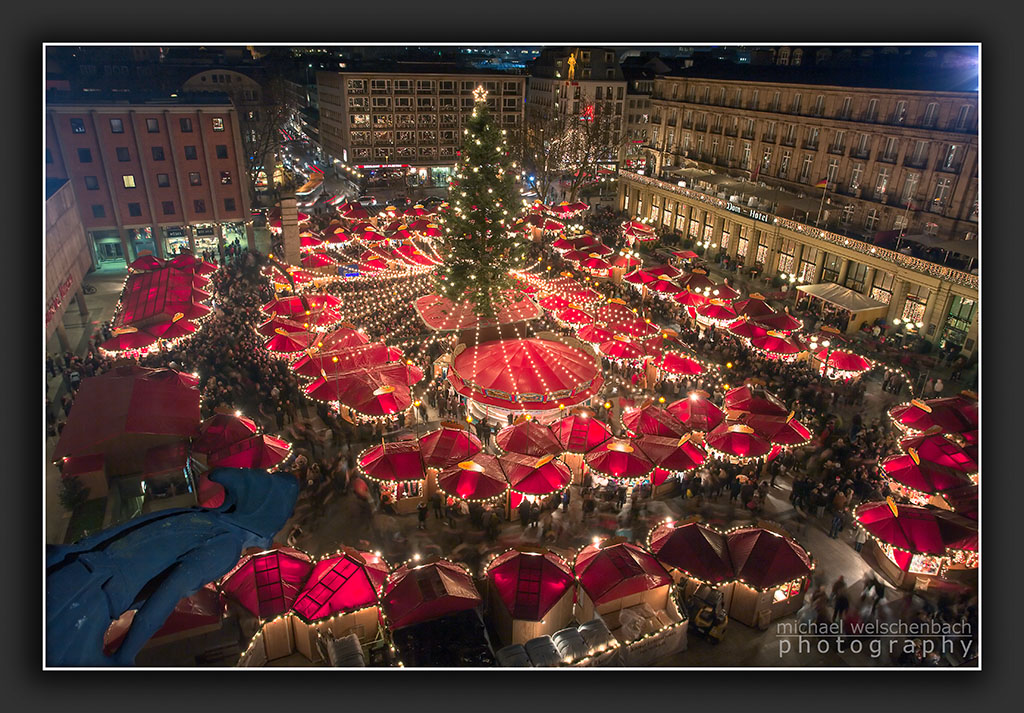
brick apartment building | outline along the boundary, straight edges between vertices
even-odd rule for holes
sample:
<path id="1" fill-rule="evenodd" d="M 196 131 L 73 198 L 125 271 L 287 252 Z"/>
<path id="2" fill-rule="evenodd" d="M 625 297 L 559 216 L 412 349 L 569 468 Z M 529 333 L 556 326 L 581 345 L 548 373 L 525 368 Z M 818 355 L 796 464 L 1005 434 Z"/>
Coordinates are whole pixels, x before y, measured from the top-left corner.
<path id="1" fill-rule="evenodd" d="M 252 227 L 246 169 L 237 114 L 227 95 L 209 93 L 151 98 L 126 93 L 121 96 L 60 93 L 48 96 L 45 117 L 45 178 L 67 178 L 73 189 L 95 267 L 128 263 L 147 251 L 161 257 L 176 252 L 181 247 L 215 251 L 229 241 L 252 244 Z"/>

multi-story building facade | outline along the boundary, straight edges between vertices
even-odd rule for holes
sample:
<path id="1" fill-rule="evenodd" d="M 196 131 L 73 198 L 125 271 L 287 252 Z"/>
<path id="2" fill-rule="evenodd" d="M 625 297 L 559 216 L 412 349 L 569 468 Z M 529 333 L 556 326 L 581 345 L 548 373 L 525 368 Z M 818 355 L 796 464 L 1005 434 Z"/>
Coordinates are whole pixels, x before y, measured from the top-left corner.
<path id="1" fill-rule="evenodd" d="M 237 240 L 252 247 L 252 224 L 243 148 L 237 112 L 227 96 L 213 93 L 154 99 L 125 94 L 116 99 L 103 99 L 88 95 L 54 95 L 47 98 L 45 128 L 46 178 L 67 178 L 73 190 L 95 265 L 129 263 L 145 251 L 163 257 L 186 245 L 195 250 L 222 249 L 225 241 Z"/>
<path id="2" fill-rule="evenodd" d="M 833 282 L 888 304 L 887 323 L 896 319 L 913 324 L 922 323 L 921 334 L 932 343 L 944 348 L 955 343 L 965 355 L 973 354 L 977 346 L 978 310 L 978 275 L 883 248 L 861 240 L 742 205 L 673 183 L 620 169 L 618 206 L 634 215 L 648 218 L 663 229 L 708 246 L 711 256 L 723 251 L 746 267 L 760 265 L 765 274 L 794 276 L 801 283 Z"/>
<path id="3" fill-rule="evenodd" d="M 692 76 L 658 76 L 652 99 L 649 161 L 652 165 L 646 175 L 661 175 L 671 167 L 692 166 L 752 179 L 798 194 L 822 196 L 818 181 L 829 180 L 820 224 L 833 230 L 870 237 L 882 231 L 902 230 L 907 234 L 926 233 L 946 239 L 977 238 L 979 210 L 978 193 L 978 99 L 977 92 L 894 89 Z"/>
<path id="4" fill-rule="evenodd" d="M 83 276 L 92 268 L 92 261 L 74 192 L 68 180 L 63 177 L 46 180 L 45 215 L 45 268 L 46 280 L 45 327 L 47 343 L 56 334 L 60 352 L 73 350 L 62 322 L 64 315 L 72 299 L 76 301 L 80 315 L 88 314 L 81 285 Z"/>
<path id="5" fill-rule="evenodd" d="M 498 72 L 458 71 L 455 65 L 409 64 L 396 63 L 393 71 L 377 71 L 352 67 L 340 72 L 317 71 L 321 145 L 328 155 L 360 169 L 369 176 L 381 171 L 416 173 L 422 183 L 445 186 L 456 163 L 462 140 L 462 130 L 474 107 L 473 91 L 480 85 L 487 91 L 487 105 L 491 114 L 507 134 L 510 143 L 515 142 L 523 126 L 526 76 Z"/>
<path id="6" fill-rule="evenodd" d="M 527 100 L 527 112 L 532 117 L 545 118 L 557 115 L 575 117 L 600 115 L 608 118 L 610 124 L 608 161 L 620 161 L 624 144 L 627 84 L 614 50 L 607 48 L 545 48 L 531 65 L 529 89 Z"/>

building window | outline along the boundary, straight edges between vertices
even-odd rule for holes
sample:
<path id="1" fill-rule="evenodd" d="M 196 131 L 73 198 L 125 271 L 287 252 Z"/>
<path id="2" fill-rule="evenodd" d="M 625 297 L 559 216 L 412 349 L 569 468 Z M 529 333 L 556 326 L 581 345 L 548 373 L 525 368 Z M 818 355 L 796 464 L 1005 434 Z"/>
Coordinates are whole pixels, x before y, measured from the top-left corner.
<path id="1" fill-rule="evenodd" d="M 97 205 L 95 204 L 91 206 L 92 212 L 94 218 L 101 218 L 105 217 L 105 209 L 103 205 Z"/>
<path id="2" fill-rule="evenodd" d="M 126 189 L 134 189 L 136 186 L 134 175 L 129 174 L 122 176 L 123 184 Z"/>
<path id="3" fill-rule="evenodd" d="M 232 177 L 230 171 L 220 171 L 220 180 L 222 185 L 228 185 L 232 183 Z"/>
<path id="4" fill-rule="evenodd" d="M 783 179 L 787 179 L 791 155 L 791 151 L 783 151 L 780 161 L 777 177 Z"/>
<path id="5" fill-rule="evenodd" d="M 941 210 L 944 206 L 950 191 L 952 180 L 947 177 L 942 177 L 937 180 L 935 190 L 932 199 L 932 208 L 935 210 Z"/>
<path id="6" fill-rule="evenodd" d="M 169 175 L 165 173 L 157 173 L 157 183 L 158 187 L 170 187 Z"/>
<path id="7" fill-rule="evenodd" d="M 134 217 L 140 217 L 142 214 L 141 208 L 141 204 L 136 202 L 128 203 L 129 216 Z"/>
<path id="8" fill-rule="evenodd" d="M 215 152 L 216 158 L 221 159 L 228 159 L 228 152 L 227 145 L 215 145 Z"/>
<path id="9" fill-rule="evenodd" d="M 805 282 L 814 284 L 816 275 L 816 264 L 818 249 L 805 245 L 802 250 L 800 264 L 798 267 L 799 272 L 798 276 Z"/>
<path id="10" fill-rule="evenodd" d="M 812 154 L 804 154 L 799 181 L 803 183 L 809 182 L 811 171 L 813 165 L 814 157 Z"/>
<path id="11" fill-rule="evenodd" d="M 881 270 L 877 270 L 874 276 L 871 292 L 871 297 L 876 300 L 888 304 L 891 302 L 893 288 L 895 280 L 893 274 Z"/>
<path id="12" fill-rule="evenodd" d="M 200 172 L 189 172 L 188 176 L 189 178 L 189 184 L 192 186 L 198 186 L 202 185 Z"/>
<path id="13" fill-rule="evenodd" d="M 218 117 L 212 117 L 212 123 L 213 131 L 218 132 L 224 131 L 224 123 L 222 118 Z"/>
<path id="14" fill-rule="evenodd" d="M 124 133 L 123 119 L 111 118 L 110 123 L 111 132 L 117 134 Z"/>
<path id="15" fill-rule="evenodd" d="M 925 128 L 931 128 L 935 127 L 937 120 L 939 107 L 939 103 L 928 103 L 922 121 L 922 126 Z"/>
<path id="16" fill-rule="evenodd" d="M 871 99 L 865 112 L 864 119 L 866 121 L 874 122 L 877 118 L 878 104 L 878 99 Z"/>
<path id="17" fill-rule="evenodd" d="M 877 175 L 876 184 L 874 190 L 874 200 L 880 200 L 884 199 L 887 189 L 888 181 L 890 177 L 889 169 L 885 168 L 880 168 Z"/>
<path id="18" fill-rule="evenodd" d="M 826 254 L 825 258 L 823 262 L 823 267 L 821 279 L 822 282 L 836 282 L 841 268 L 841 258 L 836 255 Z"/>
<path id="19" fill-rule="evenodd" d="M 224 203 L 225 211 L 232 212 L 236 210 L 236 202 L 234 198 L 225 198 Z"/>
<path id="20" fill-rule="evenodd" d="M 829 159 L 827 173 L 827 180 L 831 183 L 836 182 L 838 176 L 839 164 L 839 159 Z"/>
<path id="21" fill-rule="evenodd" d="M 969 121 L 971 113 L 971 105 L 963 105 L 958 114 L 955 126 L 955 130 L 964 130 L 968 128 Z"/>
<path id="22" fill-rule="evenodd" d="M 898 153 L 898 140 L 893 137 L 886 138 L 886 142 L 881 159 L 887 161 L 895 161 Z"/>
<path id="23" fill-rule="evenodd" d="M 159 133 L 159 123 L 157 119 L 153 118 L 147 118 L 146 121 L 147 133 Z"/>
<path id="24" fill-rule="evenodd" d="M 951 343 L 962 347 L 966 341 L 969 330 L 977 309 L 977 301 L 958 295 L 954 295 L 942 335 L 942 340 L 939 346 L 944 348 Z"/>
<path id="25" fill-rule="evenodd" d="M 902 125 L 905 121 L 907 112 L 907 101 L 898 101 L 894 110 L 892 118 L 892 124 Z"/>
<path id="26" fill-rule="evenodd" d="M 116 150 L 116 155 L 119 162 L 126 162 L 130 161 L 130 153 L 128 148 L 124 147 L 117 147 Z"/>
<path id="27" fill-rule="evenodd" d="M 943 169 L 952 170 L 956 168 L 957 164 L 957 156 L 959 149 L 959 145 L 952 144 L 947 147 L 945 156 L 943 160 Z"/>
<path id="28" fill-rule="evenodd" d="M 179 121 L 180 131 L 184 133 L 191 133 L 193 129 L 192 128 L 192 122 L 191 118 L 180 118 Z"/>
<path id="29" fill-rule="evenodd" d="M 901 317 L 904 321 L 913 322 L 921 322 L 923 319 L 930 291 L 928 287 L 912 283 L 908 283 L 906 300 Z"/>
<path id="30" fill-rule="evenodd" d="M 154 161 L 161 161 L 165 160 L 165 154 L 163 146 L 153 146 L 152 149 L 152 156 Z"/>
<path id="31" fill-rule="evenodd" d="M 194 199 L 194 212 L 198 214 L 202 214 L 206 212 L 205 201 L 202 199 Z"/>
<path id="32" fill-rule="evenodd" d="M 793 272 L 795 248 L 795 241 L 786 239 L 782 241 L 779 251 L 779 256 L 777 268 L 778 272 L 784 274 L 789 274 Z"/>
<path id="33" fill-rule="evenodd" d="M 197 150 L 195 145 L 184 145 L 184 151 L 186 160 L 197 160 Z"/>
<path id="34" fill-rule="evenodd" d="M 904 180 L 904 186 L 901 198 L 901 205 L 906 206 L 912 201 L 916 193 L 918 184 L 920 179 L 920 174 L 914 173 L 908 173 Z"/>
<path id="35" fill-rule="evenodd" d="M 854 163 L 851 170 L 850 181 L 850 189 L 853 191 L 857 190 L 860 186 L 863 175 L 864 164 L 858 163 Z"/>
<path id="36" fill-rule="evenodd" d="M 73 133 L 78 134 L 84 134 L 85 132 L 84 120 L 80 118 L 71 118 L 70 121 L 71 128 Z"/>
<path id="37" fill-rule="evenodd" d="M 844 286 L 858 292 L 863 292 L 868 269 L 866 265 L 852 262 L 848 265 L 847 274 Z"/>
<path id="38" fill-rule="evenodd" d="M 86 175 L 88 176 L 84 176 L 84 180 L 85 186 L 87 190 L 98 190 L 99 186 L 97 176 L 90 176 Z"/>
<path id="39" fill-rule="evenodd" d="M 853 222 L 855 211 L 855 206 L 852 204 L 848 204 L 843 207 L 841 214 L 840 221 L 843 225 L 849 225 Z"/>

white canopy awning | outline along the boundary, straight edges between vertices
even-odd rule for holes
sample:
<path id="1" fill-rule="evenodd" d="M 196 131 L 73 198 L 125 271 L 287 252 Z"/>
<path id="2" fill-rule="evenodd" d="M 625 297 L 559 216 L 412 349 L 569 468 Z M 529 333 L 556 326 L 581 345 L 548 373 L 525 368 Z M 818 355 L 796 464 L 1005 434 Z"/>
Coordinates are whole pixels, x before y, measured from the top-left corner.
<path id="1" fill-rule="evenodd" d="M 866 310 L 880 308 L 889 308 L 886 304 L 855 291 L 837 284 L 829 282 L 817 284 L 797 286 L 797 290 L 828 302 L 853 313 L 858 313 Z"/>

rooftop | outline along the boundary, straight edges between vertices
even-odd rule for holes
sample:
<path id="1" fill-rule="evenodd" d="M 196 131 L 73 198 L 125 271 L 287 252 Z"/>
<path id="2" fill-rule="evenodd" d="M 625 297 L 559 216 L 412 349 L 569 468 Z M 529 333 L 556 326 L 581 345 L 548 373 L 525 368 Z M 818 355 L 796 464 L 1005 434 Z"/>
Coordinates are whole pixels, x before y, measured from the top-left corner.
<path id="1" fill-rule="evenodd" d="M 142 105 L 153 106 L 166 105 L 179 106 L 202 105 L 207 106 L 232 105 L 231 99 L 226 93 L 216 92 L 185 92 L 169 93 L 137 90 L 115 90 L 106 89 L 98 91 L 61 91 L 53 90 L 47 93 L 46 100 L 47 106 Z"/>

